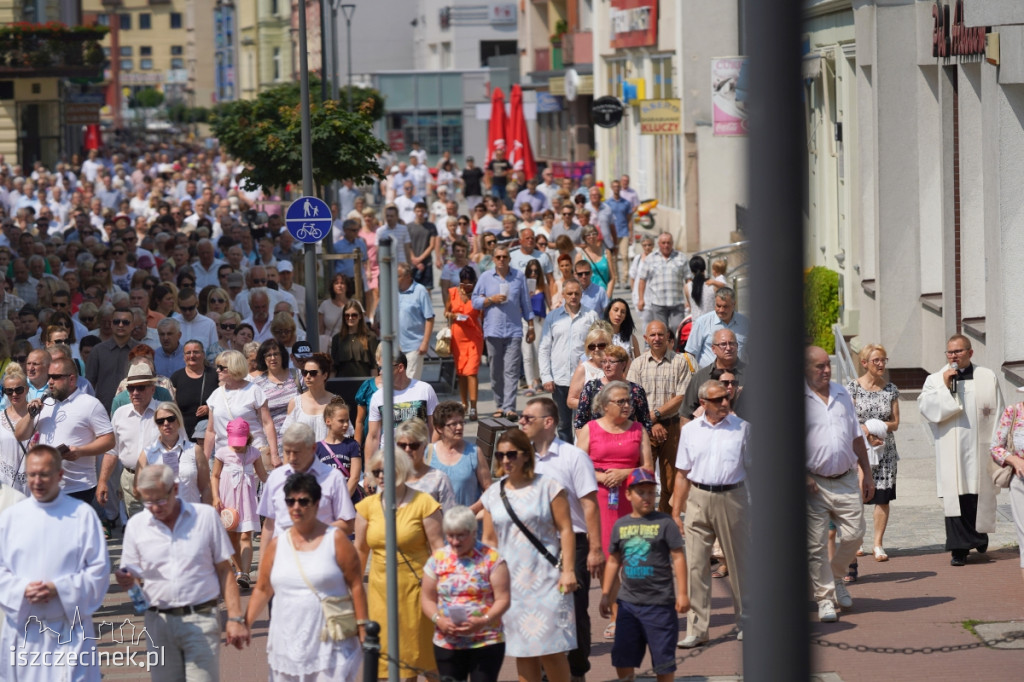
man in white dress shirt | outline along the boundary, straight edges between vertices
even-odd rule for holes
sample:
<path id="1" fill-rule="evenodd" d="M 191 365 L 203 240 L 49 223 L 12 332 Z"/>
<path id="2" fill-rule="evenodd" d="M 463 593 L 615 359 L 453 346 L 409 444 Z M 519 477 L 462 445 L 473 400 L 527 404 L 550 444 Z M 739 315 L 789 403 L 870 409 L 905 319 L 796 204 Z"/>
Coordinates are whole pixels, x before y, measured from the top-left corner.
<path id="1" fill-rule="evenodd" d="M 0 516 L 0 604 L 4 619 L 0 634 L 0 643 L 5 655 L 0 677 L 25 682 L 51 682 L 58 679 L 76 682 L 98 682 L 101 678 L 92 614 L 101 606 L 109 584 L 108 552 L 100 521 L 88 504 L 71 497 L 61 490 L 62 458 L 55 448 L 47 445 L 34 445 L 26 455 L 26 471 L 31 497 L 7 509 Z"/>
<path id="2" fill-rule="evenodd" d="M 97 501 L 104 506 L 109 499 L 108 478 L 120 462 L 122 468 L 120 479 L 120 490 L 129 518 L 142 511 L 142 505 L 135 495 L 136 466 L 141 452 L 160 436 L 154 420 L 155 412 L 159 402 L 154 399 L 156 379 L 147 364 L 141 363 L 130 367 L 126 383 L 130 403 L 119 407 L 114 413 L 111 420 L 115 440 L 114 447 L 104 457 L 96 490 Z"/>
<path id="3" fill-rule="evenodd" d="M 874 495 L 874 484 L 865 444 L 852 399 L 846 389 L 831 380 L 831 367 L 828 355 L 821 347 L 812 346 L 807 349 L 805 357 L 805 394 L 806 434 L 809 572 L 815 600 L 818 604 L 819 618 L 824 623 L 837 621 L 835 602 L 845 609 L 852 608 L 853 601 L 843 582 L 848 566 L 854 559 L 866 531 L 862 504 Z M 840 539 L 830 566 L 827 551 L 828 524 L 830 520 L 835 524 Z M 858 465 L 862 476 L 858 483 Z"/>
<path id="4" fill-rule="evenodd" d="M 732 413 L 726 386 L 716 379 L 702 383 L 698 393 L 704 413 L 682 427 L 678 446 L 672 508 L 672 516 L 686 538 L 689 596 L 692 614 L 687 623 L 687 636 L 679 642 L 679 648 L 692 648 L 707 643 L 711 603 L 711 581 L 710 560 L 715 539 L 719 541 L 730 569 L 728 576 L 732 590 L 737 627 L 742 628 L 741 580 L 746 566 L 744 550 L 749 529 L 747 518 L 748 496 L 745 486 L 748 452 L 749 424 Z M 685 525 L 680 515 L 685 507 Z"/>
<path id="5" fill-rule="evenodd" d="M 226 643 L 240 649 L 249 642 L 250 633 L 245 623 L 239 592 L 230 563 L 232 546 L 216 511 L 210 505 L 189 503 L 180 499 L 173 471 L 163 464 L 152 464 L 139 473 L 137 485 L 145 511 L 130 519 L 125 529 L 120 566 L 114 577 L 125 591 L 141 579 L 143 592 L 150 605 L 145 615 L 147 659 L 154 658 L 161 663 L 150 669 L 152 682 L 178 682 L 182 680 L 218 680 L 221 630 L 218 603 L 222 595 L 227 610 Z"/>
<path id="6" fill-rule="evenodd" d="M 178 295 L 178 300 L 180 313 L 176 313 L 172 316 L 180 323 L 181 338 L 187 341 L 195 339 L 202 342 L 205 347 L 209 347 L 216 343 L 218 336 L 215 322 L 208 317 L 198 312 L 197 304 L 198 300 L 194 289 L 182 289 Z"/>

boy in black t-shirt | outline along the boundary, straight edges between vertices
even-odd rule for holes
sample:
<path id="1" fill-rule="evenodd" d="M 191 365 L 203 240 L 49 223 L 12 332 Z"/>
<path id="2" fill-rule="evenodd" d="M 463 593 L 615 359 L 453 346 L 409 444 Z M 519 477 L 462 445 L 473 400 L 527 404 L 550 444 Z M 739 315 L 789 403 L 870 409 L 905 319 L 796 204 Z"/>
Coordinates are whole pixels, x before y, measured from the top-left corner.
<path id="1" fill-rule="evenodd" d="M 633 679 L 635 669 L 643 660 L 645 645 L 650 648 L 652 663 L 658 682 L 672 682 L 676 670 L 675 651 L 679 628 L 677 615 L 689 610 L 686 561 L 683 551 L 683 537 L 669 515 L 656 511 L 656 482 L 653 472 L 643 469 L 635 469 L 626 480 L 627 498 L 632 505 L 632 514 L 616 521 L 612 529 L 600 608 L 601 616 L 608 618 L 612 613 L 612 602 L 618 606 L 615 635 L 611 656 L 619 679 Z"/>

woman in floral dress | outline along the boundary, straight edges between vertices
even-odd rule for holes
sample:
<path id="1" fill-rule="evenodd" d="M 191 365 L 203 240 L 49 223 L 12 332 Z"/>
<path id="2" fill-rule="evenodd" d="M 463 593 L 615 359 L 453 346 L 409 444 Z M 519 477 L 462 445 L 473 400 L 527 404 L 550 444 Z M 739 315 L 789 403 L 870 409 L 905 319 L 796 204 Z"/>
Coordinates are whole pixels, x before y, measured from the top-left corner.
<path id="1" fill-rule="evenodd" d="M 893 434 L 899 427 L 899 392 L 896 386 L 885 378 L 888 360 L 885 348 L 876 344 L 869 344 L 862 349 L 859 355 L 861 364 L 865 371 L 857 380 L 849 382 L 846 387 L 854 402 L 858 418 L 865 435 L 869 435 L 864 423 L 871 419 L 877 419 L 885 423 L 887 432 L 884 441 L 884 448 L 877 465 L 871 466 L 875 487 L 875 496 L 867 503 L 875 505 L 874 516 L 874 545 L 873 552 L 875 560 L 880 562 L 889 560 L 884 548 L 883 539 L 889 516 L 889 503 L 896 498 L 896 477 L 898 457 Z M 880 445 L 873 441 L 875 436 L 869 436 L 869 445 Z"/>

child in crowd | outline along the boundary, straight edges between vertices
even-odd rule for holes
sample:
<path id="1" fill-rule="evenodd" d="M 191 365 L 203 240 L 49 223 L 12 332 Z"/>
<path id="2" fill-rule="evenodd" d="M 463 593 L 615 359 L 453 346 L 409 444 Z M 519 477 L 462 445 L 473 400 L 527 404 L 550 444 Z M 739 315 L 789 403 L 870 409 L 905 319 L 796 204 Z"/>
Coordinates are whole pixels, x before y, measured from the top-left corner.
<path id="1" fill-rule="evenodd" d="M 626 482 L 627 497 L 632 506 L 631 514 L 617 520 L 612 528 L 602 596 L 599 609 L 602 617 L 611 617 L 613 603 L 617 605 L 616 629 L 611 655 L 619 679 L 633 679 L 634 671 L 642 662 L 645 645 L 650 648 L 652 663 L 658 682 L 672 682 L 676 668 L 675 653 L 678 631 L 678 615 L 689 610 L 686 561 L 684 556 L 682 535 L 669 515 L 655 511 L 657 497 L 654 472 L 638 468 L 631 473 Z M 673 592 L 674 582 L 675 600 L 665 599 Z"/>
<path id="2" fill-rule="evenodd" d="M 252 534 L 260 529 L 260 520 L 257 514 L 257 479 L 265 484 L 269 476 L 263 464 L 260 451 L 252 446 L 252 436 L 247 422 L 242 418 L 236 418 L 227 423 L 227 445 L 215 451 L 211 480 L 214 506 L 221 515 L 234 550 L 232 561 L 235 566 L 237 583 L 243 589 L 248 589 L 251 584 L 250 571 L 253 553 Z"/>
<path id="3" fill-rule="evenodd" d="M 719 282 L 723 285 L 727 285 L 727 281 L 725 276 L 727 268 L 727 259 L 722 258 L 712 261 L 711 268 L 712 279 Z"/>
<path id="4" fill-rule="evenodd" d="M 336 397 L 325 407 L 323 415 L 327 430 L 327 437 L 317 444 L 316 453 L 321 462 L 339 470 L 346 477 L 348 492 L 354 504 L 363 498 L 364 494 L 359 484 L 362 467 L 362 462 L 359 444 L 349 433 L 350 425 L 350 410 L 342 398 Z"/>

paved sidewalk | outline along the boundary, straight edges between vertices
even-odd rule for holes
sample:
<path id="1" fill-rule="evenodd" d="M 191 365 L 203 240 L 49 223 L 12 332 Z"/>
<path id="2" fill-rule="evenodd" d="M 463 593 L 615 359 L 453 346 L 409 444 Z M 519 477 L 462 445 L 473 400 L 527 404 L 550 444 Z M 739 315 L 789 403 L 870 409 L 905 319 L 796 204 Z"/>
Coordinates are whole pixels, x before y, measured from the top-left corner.
<path id="1" fill-rule="evenodd" d="M 1020 679 L 1024 658 L 1022 649 L 998 650 L 984 646 L 948 653 L 883 654 L 872 651 L 877 647 L 911 648 L 977 645 L 981 642 L 963 623 L 1023 621 L 1008 627 L 1010 631 L 1024 631 L 1024 594 L 1015 535 L 1005 492 L 1001 494 L 997 532 L 991 536 L 988 556 L 972 554 L 967 567 L 951 568 L 948 554 L 943 552 L 944 525 L 940 503 L 935 494 L 934 460 L 931 439 L 912 399 L 901 401 L 901 426 L 896 436 L 900 459 L 897 479 L 898 495 L 893 504 L 884 543 L 891 561 L 877 564 L 870 555 L 860 558 L 860 579 L 849 588 L 855 602 L 853 610 L 841 612 L 838 624 L 818 624 L 815 605 L 809 599 L 805 605 L 814 638 L 833 645 L 868 646 L 864 652 L 814 644 L 811 649 L 814 678 L 823 682 L 894 680 Z M 732 639 L 704 649 L 678 666 L 677 680 L 737 680 L 742 674 L 742 643 Z M 241 681 L 266 680 L 266 624 L 263 620 L 254 633 L 252 647 L 242 652 L 224 648 L 221 658 L 222 680 Z M 590 682 L 613 680 L 616 676 L 610 661 L 611 644 L 600 637 L 607 622 L 598 615 L 599 588 L 595 586 L 590 595 L 594 642 Z M 713 580 L 712 640 L 726 634 L 734 627 L 728 581 Z M 125 595 L 114 583 L 96 621 L 113 621 L 117 627 L 131 613 Z M 494 410 L 486 365 L 481 369 L 480 415 Z M 105 669 L 105 680 L 148 680 L 137 670 Z M 516 680 L 514 660 L 507 660 L 500 680 Z M 869 508 L 865 550 L 871 552 L 872 522 Z M 467 423 L 467 437 L 475 437 L 476 425 Z M 115 565 L 120 543 L 112 543 Z M 139 618 L 129 617 L 140 631 Z M 525 398 L 520 395 L 518 408 L 525 406 Z M 103 647 L 124 647 L 104 641 Z M 439 310 L 439 294 L 435 294 L 435 308 Z M 681 637 L 686 623 L 680 620 Z M 441 395 L 440 400 L 459 398 Z"/>

